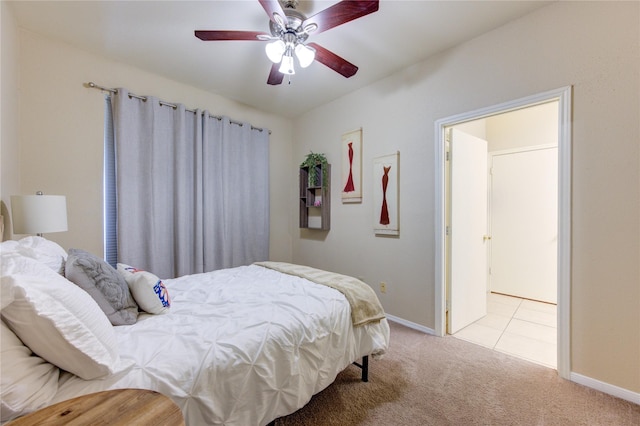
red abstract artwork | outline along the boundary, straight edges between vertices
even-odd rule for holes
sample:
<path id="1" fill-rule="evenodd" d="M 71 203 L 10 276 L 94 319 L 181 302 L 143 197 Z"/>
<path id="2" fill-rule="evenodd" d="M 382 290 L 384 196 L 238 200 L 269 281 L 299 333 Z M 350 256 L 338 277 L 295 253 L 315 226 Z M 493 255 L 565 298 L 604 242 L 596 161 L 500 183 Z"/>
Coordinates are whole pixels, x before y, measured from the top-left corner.
<path id="1" fill-rule="evenodd" d="M 354 156 L 353 147 L 353 143 L 349 141 L 348 146 L 349 168 L 349 173 L 348 177 L 347 182 L 343 191 L 344 192 L 353 192 L 355 189 L 353 179 L 353 154 Z"/>
<path id="2" fill-rule="evenodd" d="M 399 180 L 400 174 L 399 152 L 375 158 L 373 160 L 373 190 L 374 210 L 373 225 L 375 234 L 399 236 Z"/>
<path id="3" fill-rule="evenodd" d="M 343 134 L 341 140 L 341 154 L 342 158 L 341 165 L 341 172 L 342 176 L 341 185 L 342 190 L 341 197 L 343 203 L 358 203 L 362 202 L 362 129 L 358 129 L 353 131 Z"/>
<path id="4" fill-rule="evenodd" d="M 383 198 L 380 217 L 380 225 L 388 225 L 390 222 L 389 217 L 389 213 L 387 203 L 386 194 L 389 178 L 388 174 L 392 166 L 384 167 L 382 168 L 384 173 L 382 177 L 382 192 Z"/>

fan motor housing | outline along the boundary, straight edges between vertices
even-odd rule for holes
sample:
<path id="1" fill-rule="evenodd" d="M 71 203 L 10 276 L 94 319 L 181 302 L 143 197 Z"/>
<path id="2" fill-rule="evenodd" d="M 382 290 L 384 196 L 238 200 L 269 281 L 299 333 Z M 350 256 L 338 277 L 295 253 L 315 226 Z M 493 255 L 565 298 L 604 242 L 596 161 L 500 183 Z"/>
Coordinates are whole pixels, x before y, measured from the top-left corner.
<path id="1" fill-rule="evenodd" d="M 307 18 L 302 14 L 293 9 L 286 9 L 284 12 L 287 18 L 286 29 L 285 31 L 276 23 L 272 20 L 269 21 L 270 32 L 275 37 L 282 38 L 284 34 L 290 32 L 294 34 L 300 43 L 308 38 L 308 34 L 302 31 L 301 25 Z"/>

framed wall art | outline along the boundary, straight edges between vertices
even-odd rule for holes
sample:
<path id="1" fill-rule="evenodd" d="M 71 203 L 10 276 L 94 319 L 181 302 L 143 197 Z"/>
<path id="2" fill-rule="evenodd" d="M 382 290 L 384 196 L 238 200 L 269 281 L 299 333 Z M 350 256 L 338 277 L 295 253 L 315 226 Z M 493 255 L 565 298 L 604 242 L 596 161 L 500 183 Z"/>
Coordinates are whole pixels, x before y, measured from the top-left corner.
<path id="1" fill-rule="evenodd" d="M 373 159 L 373 194 L 374 216 L 374 230 L 375 234 L 386 235 L 399 235 L 399 152 L 379 157 Z"/>
<path id="2" fill-rule="evenodd" d="M 343 203 L 358 203 L 362 202 L 362 129 L 359 129 L 343 134 L 341 143 L 342 169 L 341 194 Z"/>

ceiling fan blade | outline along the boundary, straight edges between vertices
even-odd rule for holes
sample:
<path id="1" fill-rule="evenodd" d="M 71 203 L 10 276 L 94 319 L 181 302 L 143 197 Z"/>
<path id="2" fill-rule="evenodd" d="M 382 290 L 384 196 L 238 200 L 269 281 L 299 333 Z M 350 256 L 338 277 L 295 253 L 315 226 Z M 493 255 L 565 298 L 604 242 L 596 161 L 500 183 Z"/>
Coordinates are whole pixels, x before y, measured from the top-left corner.
<path id="1" fill-rule="evenodd" d="M 303 22 L 302 27 L 312 23 L 319 27 L 312 33 L 316 34 L 327 30 L 377 11 L 379 8 L 379 0 L 363 1 L 344 0 L 308 18 Z"/>
<path id="2" fill-rule="evenodd" d="M 282 83 L 284 78 L 284 74 L 280 73 L 279 70 L 279 64 L 274 63 L 272 66 L 267 82 L 267 84 L 272 85 L 278 85 Z"/>
<path id="3" fill-rule="evenodd" d="M 315 60 L 321 63 L 339 73 L 345 77 L 348 78 L 356 74 L 358 67 L 323 47 L 315 43 L 308 43 L 307 46 L 314 48 L 316 51 L 315 56 Z"/>
<path id="4" fill-rule="evenodd" d="M 286 16 L 283 9 L 278 0 L 258 0 L 266 12 L 269 17 L 269 19 L 275 23 L 279 23 L 274 19 L 274 13 L 276 13 L 286 21 Z"/>
<path id="5" fill-rule="evenodd" d="M 246 31 L 224 30 L 196 30 L 194 32 L 196 37 L 204 41 L 216 41 L 235 40 L 239 40 L 260 41 L 257 36 L 262 35 L 270 36 L 263 32 Z"/>

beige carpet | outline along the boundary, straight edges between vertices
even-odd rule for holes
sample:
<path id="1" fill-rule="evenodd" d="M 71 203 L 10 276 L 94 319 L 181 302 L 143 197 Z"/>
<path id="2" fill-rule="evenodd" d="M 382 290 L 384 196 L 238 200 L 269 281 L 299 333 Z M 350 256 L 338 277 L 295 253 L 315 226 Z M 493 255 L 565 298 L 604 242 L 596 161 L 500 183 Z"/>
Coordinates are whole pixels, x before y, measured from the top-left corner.
<path id="1" fill-rule="evenodd" d="M 352 365 L 341 373 L 333 384 L 317 395 L 300 411 L 276 421 L 276 426 L 295 425 L 574 425 L 640 425 L 640 406 L 559 378 L 554 370 L 451 337 L 441 338 L 430 336 L 391 322 L 391 347 L 383 360 L 370 360 L 370 382 L 360 382 L 360 370 Z"/>

